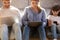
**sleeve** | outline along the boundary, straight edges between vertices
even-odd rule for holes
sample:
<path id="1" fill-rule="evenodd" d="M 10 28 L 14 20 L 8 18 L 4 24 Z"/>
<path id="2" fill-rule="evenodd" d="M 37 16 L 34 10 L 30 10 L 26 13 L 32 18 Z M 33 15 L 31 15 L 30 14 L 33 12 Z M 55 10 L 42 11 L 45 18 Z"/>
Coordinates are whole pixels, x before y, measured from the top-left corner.
<path id="1" fill-rule="evenodd" d="M 47 18 L 49 20 L 51 20 L 51 15 L 48 15 Z"/>
<path id="2" fill-rule="evenodd" d="M 24 14 L 22 18 L 22 23 L 23 25 L 27 25 L 28 24 L 28 20 L 27 15 L 28 15 L 27 10 L 27 8 L 24 9 Z"/>
<path id="3" fill-rule="evenodd" d="M 21 15 L 22 17 L 20 10 L 18 9 L 16 9 L 18 18 L 16 16 L 15 18 L 15 22 L 20 24 L 21 27 L 22 25 L 22 21 L 21 23 L 22 20 Z"/>
<path id="4" fill-rule="evenodd" d="M 43 26 L 46 26 L 47 22 L 47 17 L 46 12 L 47 11 L 43 10 L 42 17 Z"/>
<path id="5" fill-rule="evenodd" d="M 19 15 L 19 22 L 22 27 L 22 16 L 20 10 L 18 10 L 19 14 L 18 17 Z"/>

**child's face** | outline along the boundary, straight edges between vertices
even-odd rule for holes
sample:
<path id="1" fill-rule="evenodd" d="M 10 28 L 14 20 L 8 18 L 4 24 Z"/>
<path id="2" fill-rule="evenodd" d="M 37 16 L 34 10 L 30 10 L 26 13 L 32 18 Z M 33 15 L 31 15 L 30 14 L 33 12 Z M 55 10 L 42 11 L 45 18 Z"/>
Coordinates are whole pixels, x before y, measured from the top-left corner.
<path id="1" fill-rule="evenodd" d="M 60 11 L 60 10 L 56 11 L 54 11 L 52 10 L 53 15 L 58 15 L 58 14 Z"/>
<path id="2" fill-rule="evenodd" d="M 3 4 L 3 6 L 4 6 L 8 8 L 10 5 L 10 0 L 2 0 Z"/>

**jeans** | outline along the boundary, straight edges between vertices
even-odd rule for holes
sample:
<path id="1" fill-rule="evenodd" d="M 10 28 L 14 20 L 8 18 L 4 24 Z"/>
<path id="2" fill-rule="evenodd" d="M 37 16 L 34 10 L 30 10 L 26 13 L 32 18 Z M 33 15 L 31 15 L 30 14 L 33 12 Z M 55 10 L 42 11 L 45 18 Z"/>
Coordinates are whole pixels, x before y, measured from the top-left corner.
<path id="1" fill-rule="evenodd" d="M 51 26 L 51 30 L 53 38 L 56 39 L 57 38 L 57 34 L 56 29 L 57 31 L 57 26 L 58 25 L 54 24 Z"/>
<path id="2" fill-rule="evenodd" d="M 4 24 L 0 26 L 0 36 L 1 40 L 8 40 L 8 29 L 6 24 Z"/>
<path id="3" fill-rule="evenodd" d="M 22 40 L 22 37 L 20 25 L 16 23 L 14 23 L 12 28 L 13 30 L 11 31 L 14 31 L 15 37 L 16 40 Z M 8 26 L 5 24 L 1 26 L 1 31 L 0 29 L 1 33 L 1 40 L 8 40 Z"/>
<path id="4" fill-rule="evenodd" d="M 38 27 L 39 36 L 41 39 L 42 40 L 46 40 L 46 36 L 44 27 L 42 26 L 44 25 Z M 25 25 L 23 35 L 23 39 L 25 40 L 29 40 L 29 34 L 31 29 L 29 29 L 31 28 L 27 26 L 27 25 Z"/>

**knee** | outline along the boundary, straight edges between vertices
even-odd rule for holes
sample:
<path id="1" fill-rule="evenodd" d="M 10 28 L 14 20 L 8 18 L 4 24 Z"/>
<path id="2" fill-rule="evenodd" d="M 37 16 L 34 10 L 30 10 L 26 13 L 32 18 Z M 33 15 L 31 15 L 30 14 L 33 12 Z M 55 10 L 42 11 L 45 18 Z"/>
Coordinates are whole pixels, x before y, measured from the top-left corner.
<path id="1" fill-rule="evenodd" d="M 7 27 L 7 25 L 5 24 L 3 24 L 0 26 Z"/>
<path id="2" fill-rule="evenodd" d="M 19 24 L 18 23 L 14 23 L 13 25 L 13 29 L 16 30 L 20 30 L 21 28 Z"/>
<path id="3" fill-rule="evenodd" d="M 52 24 L 52 26 L 56 27 L 56 24 Z"/>
<path id="4" fill-rule="evenodd" d="M 3 30 L 3 31 L 7 31 L 8 30 L 7 26 L 8 27 L 6 24 L 2 24 L 2 26 L 1 26 Z"/>
<path id="5" fill-rule="evenodd" d="M 53 24 L 51 28 L 53 31 L 56 31 L 56 24 Z"/>
<path id="6" fill-rule="evenodd" d="M 13 25 L 14 29 L 16 27 L 21 27 L 19 23 L 14 23 Z"/>
<path id="7" fill-rule="evenodd" d="M 29 30 L 30 28 L 29 29 L 28 25 L 25 25 L 24 29 L 28 30 L 27 29 Z"/>

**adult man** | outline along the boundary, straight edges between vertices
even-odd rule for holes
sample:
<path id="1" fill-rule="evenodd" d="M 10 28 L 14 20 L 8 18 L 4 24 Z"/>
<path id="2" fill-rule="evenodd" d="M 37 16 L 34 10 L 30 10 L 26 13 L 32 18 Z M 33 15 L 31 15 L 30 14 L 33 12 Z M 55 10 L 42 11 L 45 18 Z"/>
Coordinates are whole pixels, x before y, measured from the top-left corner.
<path id="1" fill-rule="evenodd" d="M 1 31 L 0 29 L 1 33 L 1 40 L 8 40 L 8 31 L 14 29 L 12 30 L 14 31 L 16 40 L 22 40 L 21 31 L 20 27 L 21 29 L 20 25 L 21 27 L 21 21 L 20 17 L 21 19 L 20 15 L 20 11 L 16 8 L 12 6 L 10 6 L 11 0 L 2 0 L 2 4 L 3 4 L 1 8 L 0 9 L 0 27 Z M 8 29 L 9 29 L 10 30 L 8 30 Z"/>

